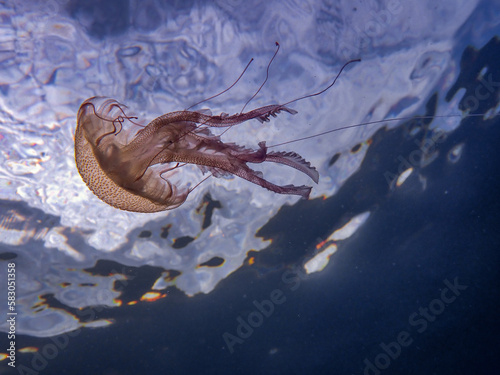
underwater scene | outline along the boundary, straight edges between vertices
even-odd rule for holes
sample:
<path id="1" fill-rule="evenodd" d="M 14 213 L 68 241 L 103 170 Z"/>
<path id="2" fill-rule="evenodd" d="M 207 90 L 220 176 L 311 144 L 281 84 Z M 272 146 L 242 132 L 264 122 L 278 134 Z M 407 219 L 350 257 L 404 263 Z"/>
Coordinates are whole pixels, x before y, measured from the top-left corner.
<path id="1" fill-rule="evenodd" d="M 0 3 L 0 374 L 367 374 L 490 374 L 498 372 L 500 325 L 498 318 L 499 285 L 500 139 L 500 2 L 493 0 L 406 0 L 213 0 L 8 0 Z"/>

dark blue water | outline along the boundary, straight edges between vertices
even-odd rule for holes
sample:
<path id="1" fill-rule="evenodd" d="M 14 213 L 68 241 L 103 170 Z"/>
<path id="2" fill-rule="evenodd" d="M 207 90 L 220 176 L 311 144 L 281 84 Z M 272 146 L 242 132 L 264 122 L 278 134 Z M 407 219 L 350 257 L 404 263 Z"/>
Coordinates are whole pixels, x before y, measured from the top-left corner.
<path id="1" fill-rule="evenodd" d="M 361 169 L 351 177 L 336 195 L 326 200 L 302 201 L 292 207 L 285 208 L 260 231 L 260 236 L 274 239 L 270 248 L 255 254 L 254 266 L 245 266 L 222 281 L 212 293 L 189 298 L 172 288 L 168 297 L 151 304 L 142 304 L 110 310 L 96 308 L 76 314 L 115 319 L 116 323 L 107 328 L 86 329 L 51 339 L 17 338 L 17 347 L 38 346 L 38 355 L 17 353 L 17 374 L 32 374 L 269 374 L 496 374 L 499 349 L 500 325 L 498 321 L 499 252 L 500 186 L 500 121 L 468 118 L 452 133 L 431 145 L 439 155 L 431 164 L 418 167 L 400 189 L 390 189 L 385 172 L 396 173 L 402 160 L 408 160 L 429 135 L 428 124 L 405 124 L 391 131 L 381 130 L 376 134 Z M 470 108 L 464 98 L 462 109 L 480 114 L 498 103 L 500 75 L 500 42 L 493 40 L 480 51 L 466 50 L 457 86 L 466 88 L 465 98 L 476 93 L 482 84 L 476 74 L 487 65 L 492 91 L 476 108 Z M 347 218 L 368 210 L 373 213 L 358 233 L 341 245 L 324 272 L 310 275 L 302 274 L 300 265 L 313 254 L 316 243 Z M 134 275 L 126 290 L 132 301 L 156 279 L 158 270 L 153 266 L 127 270 Z M 450 151 L 462 143 L 464 149 L 457 161 L 450 155 Z M 420 126 L 420 132 L 410 137 L 408 129 Z M 432 114 L 432 97 L 426 110 Z"/>

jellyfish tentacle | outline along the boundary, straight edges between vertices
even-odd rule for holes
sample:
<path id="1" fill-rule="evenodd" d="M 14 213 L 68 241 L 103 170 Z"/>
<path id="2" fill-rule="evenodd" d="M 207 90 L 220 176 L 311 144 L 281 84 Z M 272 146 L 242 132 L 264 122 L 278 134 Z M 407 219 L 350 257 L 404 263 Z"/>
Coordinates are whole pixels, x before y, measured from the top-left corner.
<path id="1" fill-rule="evenodd" d="M 211 116 L 199 112 L 185 111 L 178 111 L 165 114 L 154 119 L 148 126 L 154 127 L 176 122 L 187 121 L 212 127 L 227 127 L 239 124 L 252 119 L 258 119 L 261 123 L 269 121 L 270 116 L 276 117 L 277 114 L 283 111 L 293 114 L 299 113 L 296 111 L 283 105 L 275 104 L 258 108 L 245 113 L 241 113 L 232 115 L 226 115 L 228 114 Z"/>

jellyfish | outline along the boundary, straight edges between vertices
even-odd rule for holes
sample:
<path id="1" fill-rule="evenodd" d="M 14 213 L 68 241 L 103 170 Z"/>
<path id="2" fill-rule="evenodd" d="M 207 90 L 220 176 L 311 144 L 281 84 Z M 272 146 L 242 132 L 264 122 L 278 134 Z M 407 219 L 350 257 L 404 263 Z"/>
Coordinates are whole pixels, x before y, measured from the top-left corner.
<path id="1" fill-rule="evenodd" d="M 178 111 L 165 114 L 153 120 L 146 126 L 140 125 L 125 113 L 125 106 L 112 99 L 93 97 L 83 102 L 78 112 L 75 136 L 75 159 L 78 170 L 85 183 L 96 196 L 113 207 L 128 211 L 148 213 L 178 208 L 196 187 L 180 186 L 171 181 L 170 177 L 186 164 L 196 164 L 204 173 L 208 172 L 215 177 L 237 176 L 279 194 L 290 194 L 308 198 L 311 190 L 310 186 L 276 185 L 264 178 L 262 173 L 251 169 L 248 164 L 268 162 L 282 164 L 304 173 L 317 183 L 319 178 L 317 170 L 295 152 L 268 152 L 265 142 L 260 142 L 257 149 L 250 149 L 231 143 L 225 143 L 210 131 L 210 127 L 229 127 L 254 119 L 265 122 L 282 111 L 294 114 L 298 112 L 283 105 L 268 105 L 248 112 L 231 115 L 224 114 L 213 116 L 206 111 Z M 140 128 L 135 133 L 134 128 Z"/>
<path id="2" fill-rule="evenodd" d="M 255 93 L 245 104 L 239 114 L 229 115 L 225 113 L 213 116 L 209 110 L 193 111 L 188 109 L 227 92 L 237 83 L 251 64 L 251 60 L 235 82 L 225 90 L 182 111 L 171 112 L 158 117 L 145 126 L 136 122 L 137 117 L 126 115 L 125 106 L 113 99 L 98 97 L 91 97 L 83 102 L 77 114 L 77 125 L 75 133 L 75 159 L 79 173 L 90 190 L 103 201 L 116 208 L 128 211 L 150 213 L 178 208 L 199 184 L 192 188 L 182 182 L 177 182 L 172 179 L 186 163 L 197 165 L 203 173 L 210 172 L 209 176 L 220 177 L 237 176 L 276 193 L 296 195 L 308 200 L 311 186 L 277 185 L 264 178 L 263 173 L 250 168 L 247 164 L 276 163 L 297 169 L 318 184 L 319 176 L 317 169 L 295 152 L 274 151 L 269 152 L 264 141 L 258 143 L 258 149 L 250 149 L 231 143 L 225 143 L 210 131 L 211 127 L 219 128 L 230 127 L 255 119 L 264 124 L 283 111 L 293 115 L 298 112 L 288 107 L 291 103 L 322 94 L 333 86 L 345 67 L 359 59 L 349 61 L 345 63 L 331 84 L 319 92 L 294 99 L 283 104 L 273 104 L 243 112 L 247 105 L 260 91 L 269 78 L 269 69 L 280 48 L 276 41 L 277 48 L 267 67 L 266 78 Z"/>

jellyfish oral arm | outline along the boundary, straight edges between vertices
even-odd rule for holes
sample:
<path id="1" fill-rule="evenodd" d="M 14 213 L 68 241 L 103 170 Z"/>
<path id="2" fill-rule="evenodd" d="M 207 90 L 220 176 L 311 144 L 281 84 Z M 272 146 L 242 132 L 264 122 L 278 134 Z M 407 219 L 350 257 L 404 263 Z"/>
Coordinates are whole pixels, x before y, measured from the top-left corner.
<path id="1" fill-rule="evenodd" d="M 199 139 L 193 139 L 190 147 L 174 152 L 167 148 L 158 155 L 154 162 L 164 163 L 173 161 L 199 165 L 203 171 L 210 171 L 216 177 L 228 175 L 228 173 L 239 177 L 279 194 L 287 194 L 298 195 L 304 198 L 308 198 L 312 187 L 291 185 L 281 186 L 274 184 L 263 178 L 262 173 L 251 169 L 246 163 L 257 163 L 270 162 L 282 164 L 296 169 L 304 173 L 317 183 L 319 176 L 317 170 L 297 154 L 292 152 L 277 152 L 267 153 L 267 149 L 264 142 L 259 143 L 260 150 L 256 151 L 244 148 L 234 144 L 224 144 L 221 142 L 207 143 L 200 146 Z M 187 141 L 191 141 L 190 136 L 186 136 Z"/>
<path id="2" fill-rule="evenodd" d="M 270 116 L 275 117 L 282 111 L 284 111 L 294 115 L 298 112 L 283 105 L 275 104 L 258 108 L 248 112 L 231 115 L 224 114 L 212 116 L 200 112 L 192 111 L 179 111 L 168 113 L 157 118 L 150 123 L 151 126 L 157 123 L 172 123 L 180 121 L 188 121 L 212 127 L 228 127 L 240 124 L 251 119 L 256 119 L 261 123 L 270 121 Z"/>

